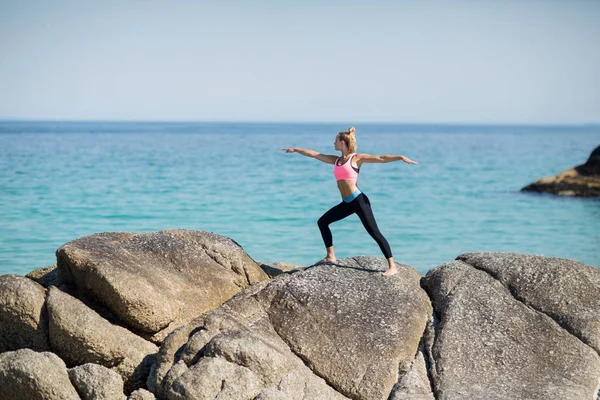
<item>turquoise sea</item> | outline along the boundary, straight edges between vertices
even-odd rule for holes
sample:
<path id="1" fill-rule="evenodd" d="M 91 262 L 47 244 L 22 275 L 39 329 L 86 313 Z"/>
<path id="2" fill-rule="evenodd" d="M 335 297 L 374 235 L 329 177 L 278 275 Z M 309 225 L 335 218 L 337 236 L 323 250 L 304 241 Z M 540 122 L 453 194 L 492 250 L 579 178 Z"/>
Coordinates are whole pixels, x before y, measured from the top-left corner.
<path id="1" fill-rule="evenodd" d="M 207 230 L 233 238 L 257 261 L 279 261 L 308 266 L 326 254 L 316 222 L 323 213 L 340 201 L 331 165 L 296 154 L 284 154 L 282 147 L 303 147 L 334 155 L 333 143 L 337 132 L 347 129 L 348 123 L 263 123 L 16 122 L 0 122 L 0 274 L 23 273 L 55 263 L 55 250 L 61 245 L 82 236 L 105 231 L 145 232 L 174 228 Z M 574 259 L 600 268 L 600 201 L 521 193 L 520 188 L 541 177 L 551 175 L 585 162 L 593 149 L 600 144 L 600 126 L 488 126 L 355 124 L 359 152 L 374 154 L 401 154 L 420 162 L 416 166 L 403 163 L 366 164 L 361 168 L 359 187 L 369 196 L 379 227 L 388 240 L 397 261 L 411 265 L 422 273 L 465 252 L 491 251 L 528 253 Z M 367 235 L 356 215 L 332 225 L 337 258 L 381 254 L 375 242 Z"/>

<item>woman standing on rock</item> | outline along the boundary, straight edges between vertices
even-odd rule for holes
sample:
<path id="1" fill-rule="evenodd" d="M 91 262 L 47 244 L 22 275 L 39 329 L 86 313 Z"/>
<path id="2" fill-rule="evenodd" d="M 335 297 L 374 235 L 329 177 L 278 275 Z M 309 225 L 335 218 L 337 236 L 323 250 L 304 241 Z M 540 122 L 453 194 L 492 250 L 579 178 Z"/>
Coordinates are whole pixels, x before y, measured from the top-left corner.
<path id="1" fill-rule="evenodd" d="M 334 144 L 335 150 L 341 151 L 341 158 L 334 155 L 325 155 L 312 150 L 307 150 L 299 148 L 283 148 L 288 153 L 298 153 L 329 164 L 334 164 L 334 174 L 343 201 L 327 211 L 317 222 L 327 251 L 327 256 L 318 263 L 332 263 L 337 262 L 334 253 L 332 234 L 329 228 L 330 224 L 345 218 L 354 213 L 358 215 L 368 233 L 375 239 L 389 264 L 388 270 L 383 273 L 387 276 L 394 275 L 397 271 L 389 244 L 379 230 L 374 217 L 368 197 L 357 187 L 358 176 L 360 168 L 363 163 L 385 163 L 400 160 L 410 164 L 418 164 L 404 156 L 387 155 L 375 156 L 367 154 L 355 154 L 356 147 L 355 128 L 351 126 L 348 131 L 340 132 L 336 137 Z"/>

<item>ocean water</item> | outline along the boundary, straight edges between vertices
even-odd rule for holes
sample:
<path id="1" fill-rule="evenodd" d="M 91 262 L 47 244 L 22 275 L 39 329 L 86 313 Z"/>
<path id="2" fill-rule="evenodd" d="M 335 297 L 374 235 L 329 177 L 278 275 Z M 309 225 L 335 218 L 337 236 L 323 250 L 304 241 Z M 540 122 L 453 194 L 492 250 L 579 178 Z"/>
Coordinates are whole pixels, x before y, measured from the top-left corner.
<path id="1" fill-rule="evenodd" d="M 144 232 L 175 228 L 206 230 L 233 238 L 257 261 L 280 261 L 307 266 L 326 255 L 316 221 L 328 209 L 341 201 L 333 175 L 333 166 L 301 155 L 283 153 L 282 147 L 301 147 L 336 155 L 333 145 L 336 133 L 347 128 L 346 124 L 208 123 L 0 122 L 0 274 L 25 274 L 34 269 L 55 264 L 55 250 L 64 243 L 86 235 L 109 231 Z M 413 266 L 421 273 L 456 258 L 460 253 L 484 251 L 515 252 L 570 258 L 600 268 L 600 200 L 565 198 L 519 192 L 520 188 L 539 178 L 555 174 L 586 161 L 592 150 L 600 144 L 600 126 L 471 126 L 356 124 L 358 152 L 374 154 L 403 154 L 419 162 L 418 166 L 403 163 L 363 164 L 358 185 L 369 197 L 380 229 L 387 238 L 397 261 Z M 382 255 L 355 215 L 331 225 L 337 258 L 361 255 Z"/>

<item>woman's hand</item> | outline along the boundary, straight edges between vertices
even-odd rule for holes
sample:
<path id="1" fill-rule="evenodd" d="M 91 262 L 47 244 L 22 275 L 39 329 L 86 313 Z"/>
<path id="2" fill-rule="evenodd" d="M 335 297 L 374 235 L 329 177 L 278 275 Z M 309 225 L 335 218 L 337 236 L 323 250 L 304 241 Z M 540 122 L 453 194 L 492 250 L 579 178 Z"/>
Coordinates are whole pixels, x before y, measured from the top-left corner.
<path id="1" fill-rule="evenodd" d="M 418 163 L 404 156 L 402 156 L 401 160 L 405 162 L 405 163 L 412 164 L 418 164 Z"/>
<path id="2" fill-rule="evenodd" d="M 284 148 L 281 150 L 283 150 L 287 153 L 292 153 L 296 152 L 296 149 L 294 148 Z"/>

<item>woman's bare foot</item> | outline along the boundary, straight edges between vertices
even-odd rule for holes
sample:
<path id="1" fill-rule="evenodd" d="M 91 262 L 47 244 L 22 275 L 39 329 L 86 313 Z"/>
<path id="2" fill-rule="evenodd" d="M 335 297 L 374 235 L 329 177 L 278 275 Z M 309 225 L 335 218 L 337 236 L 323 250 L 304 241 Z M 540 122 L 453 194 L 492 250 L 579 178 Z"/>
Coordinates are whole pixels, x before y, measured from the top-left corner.
<path id="1" fill-rule="evenodd" d="M 335 257 L 326 257 L 316 263 L 317 264 L 332 263 L 336 263 L 336 261 L 337 261 Z"/>
<path id="2" fill-rule="evenodd" d="M 393 257 L 391 257 L 387 259 L 388 265 L 388 270 L 387 270 L 382 274 L 385 276 L 390 276 L 395 275 L 398 271 L 395 263 Z"/>

